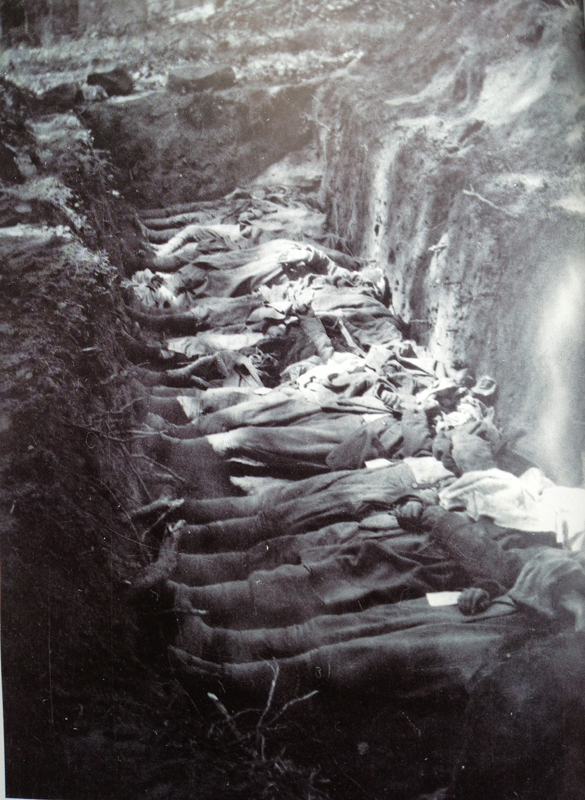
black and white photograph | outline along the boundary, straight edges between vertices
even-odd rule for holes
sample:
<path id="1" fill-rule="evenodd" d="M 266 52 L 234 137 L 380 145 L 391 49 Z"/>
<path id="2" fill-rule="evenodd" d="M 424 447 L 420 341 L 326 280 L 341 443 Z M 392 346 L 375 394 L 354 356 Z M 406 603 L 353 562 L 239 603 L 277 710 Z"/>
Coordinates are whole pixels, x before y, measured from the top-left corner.
<path id="1" fill-rule="evenodd" d="M 0 0 L 0 516 L 2 716 L 0 796 L 15 800 L 585 800 L 585 24 L 583 0 Z"/>

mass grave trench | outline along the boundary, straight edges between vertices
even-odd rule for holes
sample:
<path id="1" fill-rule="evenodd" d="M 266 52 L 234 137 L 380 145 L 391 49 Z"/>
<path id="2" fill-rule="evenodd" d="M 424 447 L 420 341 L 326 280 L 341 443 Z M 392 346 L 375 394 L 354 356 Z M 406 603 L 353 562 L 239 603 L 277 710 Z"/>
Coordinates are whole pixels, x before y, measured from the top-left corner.
<path id="1" fill-rule="evenodd" d="M 583 279 L 582 156 L 580 88 L 583 80 L 582 19 L 577 8 L 503 0 L 479 8 L 471 4 L 436 10 L 438 24 L 429 26 L 424 18 L 407 21 L 404 28 L 332 76 L 267 88 L 252 82 L 212 91 L 178 93 L 159 90 L 90 105 L 85 116 L 99 146 L 109 148 L 129 198 L 140 208 L 180 203 L 220 196 L 254 177 L 275 161 L 318 137 L 324 177 L 320 197 L 332 236 L 354 255 L 381 266 L 387 272 L 395 308 L 417 337 L 439 360 L 468 362 L 477 373 L 490 372 L 499 384 L 498 417 L 519 456 L 540 465 L 552 479 L 573 486 L 582 481 L 583 421 Z"/>
<path id="2" fill-rule="evenodd" d="M 281 733 L 274 729 L 266 733 L 272 747 L 284 746 L 287 752 L 303 764 L 317 764 L 332 783 L 334 795 L 342 797 L 348 791 L 353 792 L 352 782 L 357 780 L 369 790 L 379 792 L 391 789 L 393 796 L 409 797 L 415 792 L 446 783 L 451 762 L 458 743 L 458 730 L 467 697 L 458 687 L 439 691 L 431 708 L 427 699 L 397 703 L 390 686 L 388 694 L 377 679 L 371 686 L 366 682 L 352 691 L 321 689 L 318 696 L 289 686 L 283 691 L 281 686 L 266 707 L 268 720 L 279 715 L 286 707 L 289 721 L 305 733 L 301 738 L 290 738 L 291 732 L 288 727 Z M 179 218 L 184 225 L 189 215 L 215 212 L 217 219 L 222 218 L 224 199 L 180 205 L 165 209 L 140 211 L 140 219 L 150 235 L 156 232 L 156 240 L 165 244 Z M 188 665 L 185 671 L 177 664 L 188 690 L 196 698 L 207 688 L 217 692 L 230 711 L 248 712 L 259 704 L 258 691 L 242 690 L 224 697 L 220 689 L 206 680 L 190 679 Z M 219 464 L 213 477 L 213 461 L 205 464 L 205 478 L 195 477 L 195 485 L 205 498 L 207 490 L 214 497 L 226 492 L 226 472 Z M 282 187 L 263 187 L 262 183 L 234 192 L 230 199 L 241 205 L 248 198 L 274 198 Z M 145 318 L 144 312 L 129 312 L 148 329 L 156 317 Z M 332 241 L 313 222 L 311 239 Z M 412 778 L 413 760 L 420 765 L 416 780 Z M 339 252 L 337 258 L 350 264 L 354 259 Z M 339 751 L 346 753 L 343 768 L 339 763 Z M 266 385 L 271 386 L 270 377 L 278 383 L 278 373 L 269 377 Z M 254 465 L 244 466 L 243 473 L 254 471 Z M 260 688 L 260 695 L 271 696 L 271 689 L 265 692 Z M 276 463 L 271 474 L 281 474 Z M 181 436 L 179 428 L 173 427 L 173 434 Z M 286 194 L 277 201 L 286 205 Z M 386 745 L 390 740 L 393 750 L 389 753 Z M 323 215 L 313 209 L 313 213 L 318 219 Z M 317 667 L 317 676 L 321 676 L 323 668 Z M 188 472 L 198 471 L 193 463 Z M 169 235 L 164 234 L 166 219 L 168 228 Z M 432 760 L 424 753 L 434 753 Z M 279 682 L 275 673 L 275 688 Z M 300 230 L 301 241 L 306 238 Z M 159 588 L 153 591 L 159 597 Z M 316 204 L 314 199 L 308 210 Z"/>
<path id="3" fill-rule="evenodd" d="M 330 728 L 336 731 L 335 738 L 341 737 L 339 742 L 344 749 L 348 747 L 352 755 L 349 774 L 359 774 L 365 771 L 373 773 L 370 779 L 380 786 L 385 780 L 395 785 L 397 770 L 408 773 L 408 758 L 404 751 L 408 749 L 411 743 L 411 735 L 418 736 L 417 732 L 423 728 L 434 743 L 432 748 L 441 753 L 444 764 L 450 760 L 454 741 L 445 735 L 445 728 L 453 733 L 457 724 L 449 718 L 453 715 L 458 720 L 463 706 L 463 698 L 450 696 L 441 703 L 443 725 L 437 725 L 423 710 L 420 727 L 414 727 L 402 716 L 393 711 L 391 706 L 385 706 L 384 712 L 379 710 L 380 700 L 376 691 L 371 691 L 368 696 L 368 692 L 352 701 L 345 698 L 341 700 L 334 697 L 320 701 L 319 729 L 326 730 Z M 397 726 L 400 734 L 394 737 L 398 749 L 395 757 L 387 762 L 388 770 L 387 776 L 380 766 L 382 743 Z M 156 225 L 152 223 L 154 212 L 139 213 L 142 223 L 152 232 L 163 227 L 165 218 L 161 209 Z M 325 765 L 329 764 L 330 771 L 335 772 L 337 768 L 330 762 L 333 757 L 331 747 L 321 748 L 316 760 Z M 302 161 L 305 154 L 300 153 L 295 157 L 294 151 L 288 158 L 288 164 L 276 173 L 282 175 L 282 170 L 294 168 L 299 172 L 299 162 L 302 170 Z M 163 213 L 189 214 L 189 210 L 193 211 L 197 204 L 178 203 Z M 120 125 L 126 130 L 138 130 L 141 124 L 131 117 L 128 123 L 122 121 Z M 114 103 L 115 109 L 114 114 L 118 117 L 124 114 L 128 101 Z M 298 714 L 299 720 L 302 724 L 307 725 L 306 712 L 300 707 Z M 180 186 L 175 185 L 172 179 L 175 173 L 172 171 L 167 185 L 172 186 L 174 191 L 181 191 Z M 104 144 L 108 139 L 94 129 L 98 144 Z M 302 745 L 298 744 L 299 758 L 308 758 Z M 225 190 L 234 188 L 233 176 L 229 176 L 232 180 L 222 187 Z M 100 117 L 109 117 L 111 110 L 100 110 Z M 171 199 L 185 200 L 185 195 L 175 195 Z M 315 744 L 311 744 L 311 757 L 315 758 Z M 263 142 L 258 139 L 254 145 L 262 149 Z M 153 189 L 155 193 L 160 191 L 160 186 L 155 182 Z M 314 164 L 310 164 L 310 177 L 314 176 Z M 217 158 L 221 159 L 221 149 L 214 150 Z M 426 773 L 422 783 L 432 781 Z M 315 185 L 314 180 L 308 182 L 314 193 Z M 363 722 L 356 726 L 356 713 Z M 114 152 L 114 160 L 119 159 L 121 154 Z M 294 750 L 296 746 L 288 742 L 287 747 Z M 296 231 L 297 237 L 302 238 L 302 231 Z M 156 236 L 160 243 L 165 237 Z M 153 173 L 157 176 L 161 174 L 155 169 Z M 214 139 L 213 130 L 208 137 Z M 342 776 L 339 781 L 350 780 Z M 135 104 L 140 105 L 141 100 L 137 99 Z M 452 706 L 447 713 L 446 709 L 447 705 Z M 356 742 L 361 745 L 356 750 Z M 407 791 L 413 791 L 411 785 Z M 213 207 L 213 200 L 208 204 Z M 331 237 L 334 244 L 336 237 Z M 219 198 L 216 204 L 221 205 Z M 120 140 L 116 136 L 116 144 Z M 221 174 L 221 169 L 216 171 Z"/>
<path id="4" fill-rule="evenodd" d="M 16 796 L 81 796 L 95 757 L 106 761 L 90 791 L 114 797 L 120 750 L 133 752 L 137 762 L 121 771 L 132 773 L 136 792 L 158 780 L 141 771 L 145 750 L 153 762 L 153 775 L 168 768 L 154 740 L 161 729 L 180 739 L 193 722 L 182 695 L 174 686 L 157 634 L 161 617 L 143 609 L 133 590 L 137 569 L 150 549 L 156 549 L 159 530 L 148 525 L 139 537 L 127 514 L 143 495 L 146 481 L 157 478 L 155 469 L 139 470 L 126 451 L 137 431 L 135 374 L 146 361 L 160 362 L 160 339 L 156 336 L 143 339 L 122 305 L 114 263 L 131 275 L 137 265 L 133 259 L 140 245 L 130 211 L 116 190 L 108 192 L 107 166 L 94 159 L 90 140 L 74 115 L 34 120 L 34 137 L 44 168 L 54 174 L 49 182 L 34 174 L 21 185 L 24 193 L 48 191 L 48 209 L 61 202 L 64 228 L 42 227 L 44 208 L 24 203 L 3 212 L 29 220 L 31 227 L 4 229 L 2 243 L 13 265 L 7 279 L 10 314 L 4 319 L 16 328 L 22 302 L 32 339 L 13 358 L 32 363 L 32 368 L 18 371 L 20 383 L 11 396 L 17 421 L 7 443 L 18 448 L 12 479 L 24 482 L 7 508 L 7 530 L 14 528 L 3 544 L 4 584 L 12 588 L 5 604 L 4 659 L 11 792 Z M 260 769 L 290 769 L 293 779 L 308 780 L 318 766 L 333 778 L 339 798 L 353 791 L 355 776 L 366 770 L 372 782 L 401 783 L 406 797 L 417 784 L 410 775 L 425 758 L 421 747 L 414 763 L 410 746 L 420 730 L 402 717 L 382 712 L 375 693 L 367 703 L 363 697 L 341 704 L 336 696 L 314 708 L 310 698 L 287 712 L 287 728 L 270 731 L 266 762 L 259 760 Z M 324 218 L 315 193 L 317 185 L 312 164 L 309 178 L 300 179 L 300 194 L 308 199 L 302 230 L 321 235 Z M 97 172 L 83 171 L 77 181 L 91 179 L 91 198 L 72 211 L 73 194 L 56 179 L 63 162 L 77 177 L 80 164 Z M 85 227 L 86 245 L 79 239 L 81 212 L 91 214 L 90 220 L 111 220 L 106 237 L 112 263 L 108 263 Z M 444 729 L 426 721 L 445 765 L 452 760 Z M 395 754 L 386 774 L 378 766 L 384 742 L 396 726 Z M 186 780 L 194 780 L 206 758 L 206 738 L 202 735 L 201 753 Z M 32 727 L 42 734 L 42 751 L 27 749 Z M 299 760 L 291 769 L 279 754 L 282 746 Z M 351 753 L 347 768 L 339 769 L 339 746 Z M 435 774 L 424 765 L 423 785 L 434 784 Z M 169 723 L 166 702 L 183 709 Z M 290 155 L 287 169 L 298 172 L 300 158 Z M 191 697 L 204 704 L 205 697 L 196 686 Z M 296 730 L 311 731 L 310 737 L 295 737 Z M 127 694 L 130 681 L 140 700 Z M 348 267 L 355 259 L 338 253 Z M 364 723 L 355 729 L 356 712 Z M 138 610 L 138 619 L 132 613 L 133 598 Z"/>
<path id="5" fill-rule="evenodd" d="M 424 140 L 417 128 L 418 123 L 413 123 L 414 133 L 411 139 L 408 131 L 406 137 L 391 137 L 383 152 L 377 152 L 375 157 L 364 162 L 366 177 L 365 186 L 359 187 L 362 194 L 360 202 L 367 207 L 364 216 L 368 219 L 368 214 L 375 216 L 376 221 L 374 225 L 365 225 L 360 217 L 353 217 L 350 224 L 344 229 L 338 221 L 337 228 L 338 240 L 336 244 L 342 247 L 339 241 L 342 233 L 349 234 L 350 245 L 365 241 L 365 245 L 357 252 L 363 252 L 367 256 L 376 256 L 370 261 L 380 257 L 380 253 L 391 262 L 396 260 L 396 254 L 384 253 L 384 247 L 390 249 L 387 244 L 376 242 L 380 234 L 384 235 L 386 224 L 393 224 L 393 215 L 390 214 L 389 222 L 383 218 L 385 213 L 382 209 L 385 203 L 384 192 L 390 197 L 396 196 L 397 191 L 393 182 L 408 184 L 408 179 L 403 176 L 412 175 L 413 168 L 411 163 L 414 157 L 414 151 L 421 158 L 417 168 L 420 172 L 432 172 L 436 166 L 436 172 L 432 178 L 441 184 L 443 192 L 433 207 L 434 200 L 424 196 L 419 204 L 431 207 L 430 215 L 433 222 L 438 218 L 445 224 L 445 215 L 449 216 L 447 209 L 452 204 L 456 208 L 458 199 L 470 197 L 490 208 L 490 212 L 479 213 L 470 221 L 465 218 L 463 226 L 461 220 L 461 215 L 454 214 L 453 218 L 448 220 L 446 226 L 449 230 L 448 234 L 443 233 L 438 239 L 436 244 L 429 245 L 428 237 L 422 237 L 422 244 L 432 253 L 442 254 L 450 245 L 450 238 L 457 242 L 465 236 L 460 232 L 460 228 L 469 225 L 476 231 L 490 224 L 489 215 L 498 210 L 492 201 L 486 202 L 486 197 L 475 190 L 476 182 L 468 189 L 464 189 L 455 171 L 455 180 L 447 168 L 447 180 L 443 168 L 444 164 L 441 158 L 437 158 L 436 149 L 432 154 L 432 164 L 425 161 L 425 157 L 420 155 L 424 148 L 420 146 Z M 460 361 L 466 353 L 466 347 L 477 338 L 473 324 L 467 321 L 467 325 L 461 321 L 461 309 L 469 305 L 469 299 L 457 298 L 457 302 L 452 305 L 451 311 L 446 313 L 446 318 L 442 324 L 446 327 L 454 323 L 453 327 L 447 330 L 449 341 L 446 347 L 442 341 L 432 342 L 432 336 L 428 336 L 428 329 L 424 328 L 425 321 L 419 317 L 412 320 L 413 329 L 422 330 L 421 338 L 430 342 L 434 351 L 455 360 Z M 348 195 L 343 192 L 335 192 L 332 188 L 336 182 L 348 181 L 350 185 L 355 178 L 347 175 L 348 167 L 358 162 L 353 158 L 347 158 L 345 154 L 351 152 L 360 147 L 360 138 L 353 133 L 342 143 L 338 157 L 338 172 L 336 173 L 330 162 L 326 165 L 326 184 L 325 197 L 329 204 L 329 220 L 336 219 L 348 212 L 344 205 Z M 161 177 L 161 173 L 156 166 L 151 171 L 152 175 L 156 176 L 156 197 L 161 199 L 185 201 L 193 196 L 188 194 L 188 190 L 182 188 L 184 175 L 183 167 L 177 170 L 170 170 L 170 180 Z M 100 109 L 101 122 L 97 126 L 94 121 L 94 130 L 97 134 L 99 143 L 103 145 L 115 130 L 116 138 L 123 131 L 121 141 L 132 141 L 126 131 L 139 129 L 140 125 L 132 123 L 127 126 L 123 119 L 125 106 L 129 103 L 125 100 L 115 103 L 118 107 L 113 115 L 116 119 L 111 128 L 105 127 L 109 132 L 104 138 L 100 139 L 103 135 L 99 126 L 110 116 L 110 110 L 104 111 Z M 199 184 L 202 196 L 217 197 L 224 188 L 235 188 L 241 181 L 234 173 L 224 172 L 221 165 L 211 171 L 216 178 L 216 183 L 205 179 Z M 450 133 L 454 138 L 463 141 L 473 136 L 483 126 L 468 122 L 469 112 L 451 122 L 453 129 Z M 225 121 L 218 112 L 224 109 L 224 100 L 220 101 L 206 99 L 203 105 L 206 115 L 203 121 L 200 116 L 197 124 L 212 125 L 213 121 L 218 122 L 222 126 Z M 146 180 L 142 174 L 134 185 L 135 171 L 133 168 L 129 178 L 129 196 L 136 192 L 135 197 L 145 198 L 148 193 Z M 475 313 L 479 316 L 491 316 L 491 322 L 499 323 L 503 315 L 500 311 L 493 312 L 494 307 L 493 300 L 489 300 L 490 315 L 486 315 L 484 306 L 481 302 L 476 304 Z M 408 198 L 408 193 L 402 192 L 399 194 L 400 212 L 397 217 L 403 214 L 413 216 L 412 197 Z M 322 114 L 333 113 L 326 108 L 327 100 L 327 92 L 334 94 L 336 90 L 336 86 L 324 88 L 318 96 L 317 103 L 321 103 L 319 109 Z M 560 227 L 562 233 L 565 229 L 567 238 L 575 245 L 574 232 L 574 226 L 564 218 Z M 418 314 L 422 314 L 420 304 L 420 287 L 415 285 L 410 300 Z M 341 105 L 341 114 L 347 114 L 351 117 L 351 111 L 347 108 L 343 108 L 343 103 L 347 101 L 342 88 L 337 87 L 338 96 L 333 98 Z M 168 213 L 188 213 L 196 208 L 185 203 L 171 209 Z M 492 365 L 491 361 L 481 351 L 476 344 L 476 358 L 480 363 Z M 234 135 L 233 127 L 225 125 L 237 143 L 246 138 L 246 131 L 251 130 L 245 123 L 243 136 Z M 364 741 L 358 751 L 362 756 L 369 751 L 369 746 L 365 746 L 364 742 L 371 737 L 369 733 L 364 733 L 361 737 Z M 411 278 L 408 265 L 403 263 L 402 269 L 403 280 L 407 281 Z M 120 159 L 120 163 L 127 162 L 127 151 L 123 146 L 120 151 L 124 155 L 115 157 Z M 425 219 L 423 226 L 425 231 L 436 226 L 430 225 L 429 219 Z M 438 299 L 431 289 L 427 301 L 432 302 Z M 244 181 L 254 176 L 247 171 L 247 164 L 243 176 Z M 514 420 L 514 410 L 509 402 L 508 412 L 510 418 Z M 331 152 L 331 142 L 326 142 L 328 136 L 324 135 L 324 150 L 329 143 L 329 152 Z M 362 129 L 361 134 L 366 140 L 370 134 L 367 129 Z M 400 244 L 409 241 L 408 234 L 400 237 Z M 159 234 L 158 239 L 151 233 L 151 241 L 165 241 Z M 447 137 L 446 147 L 453 149 L 452 140 Z M 256 142 L 262 152 L 262 143 L 257 137 L 258 131 L 256 129 Z M 138 163 L 142 157 L 142 152 L 138 150 L 138 156 L 133 163 Z M 298 145 L 307 144 L 307 138 L 301 137 Z M 159 107 L 158 98 L 152 98 L 153 106 Z M 425 131 L 429 121 L 425 119 L 421 124 Z M 354 707 L 348 711 L 348 717 L 352 717 L 355 712 Z M 150 215 L 142 219 L 147 228 Z M 339 710 L 335 709 L 329 713 L 340 716 Z M 418 267 L 421 274 L 430 267 Z M 407 309 L 408 302 L 403 298 L 403 309 Z M 287 148 L 280 149 L 280 142 L 278 155 L 282 155 Z M 562 468 L 562 455 L 560 462 L 557 451 L 557 468 L 560 463 Z M 458 706 L 453 698 L 448 698 L 448 702 Z M 555 227 L 558 236 L 559 230 L 559 224 L 556 220 Z M 399 286 L 396 297 L 402 297 Z M 570 469 L 565 474 L 578 474 Z M 388 723 L 388 719 L 381 723 L 384 728 Z M 162 231 L 162 226 L 157 224 L 155 228 Z M 431 188 L 431 196 L 435 193 L 437 189 Z M 164 217 L 161 209 L 158 220 Z M 519 457 L 516 467 L 523 462 Z M 490 299 L 494 296 L 494 292 L 489 292 Z M 389 275 L 394 277 L 394 273 L 389 269 Z M 529 305 L 524 298 L 522 305 Z M 515 391 L 522 393 L 522 386 Z M 449 163 L 449 157 L 445 156 L 445 162 Z M 452 282 L 461 284 L 465 280 Z M 137 105 L 143 101 L 136 99 Z M 403 171 L 399 172 L 399 167 L 403 167 Z M 516 228 L 510 235 L 516 234 Z M 483 341 L 489 341 L 489 335 Z M 475 157 L 471 155 L 470 162 Z M 463 167 L 457 167 L 463 172 Z M 465 337 L 471 337 L 468 342 Z M 374 706 L 377 700 L 372 700 Z M 333 701 L 334 709 L 337 703 Z M 358 178 L 361 173 L 357 170 Z M 222 180 L 226 181 L 222 187 Z M 503 375 L 508 375 L 504 370 Z M 339 113 L 339 107 L 335 113 Z M 350 130 L 354 127 L 349 125 Z M 495 222 L 496 226 L 501 223 Z M 397 244 L 396 250 L 400 249 Z M 192 99 L 188 101 L 193 104 Z M 193 174 L 197 171 L 195 167 Z M 264 161 L 263 166 L 268 162 Z M 535 388 L 531 386 L 531 391 Z M 449 317 L 450 312 L 453 316 Z"/>
<path id="6" fill-rule="evenodd" d="M 368 86 L 366 69 L 356 77 L 366 96 L 355 103 L 355 86 L 332 82 L 289 91 L 286 109 L 277 105 L 278 92 L 243 95 L 239 90 L 225 90 L 214 96 L 169 98 L 165 92 L 96 104 L 86 115 L 98 144 L 109 150 L 120 169 L 132 165 L 121 187 L 138 209 L 219 197 L 247 182 L 278 158 L 307 145 L 316 133 L 305 114 L 317 119 L 325 176 L 318 202 L 327 210 L 332 245 L 386 265 L 395 303 L 414 334 L 441 358 L 470 361 L 474 368 L 495 374 L 500 388 L 498 407 L 509 431 L 525 426 L 528 446 L 520 450 L 561 482 L 579 484 L 582 440 L 579 419 L 582 407 L 579 314 L 573 311 L 583 291 L 579 266 L 583 251 L 578 190 L 574 194 L 578 122 L 571 102 L 560 103 L 561 94 L 574 99 L 575 86 L 562 52 L 578 53 L 578 18 L 538 4 L 535 12 L 523 5 L 527 29 L 545 21 L 541 72 L 525 65 L 522 52 L 530 42 L 517 42 L 510 53 L 517 81 L 502 102 L 517 108 L 513 118 L 489 104 L 489 92 L 502 87 L 502 74 L 510 71 L 510 61 L 473 71 L 463 58 L 458 70 L 441 74 L 436 85 L 424 74 L 418 82 L 434 86 L 431 97 L 437 97 L 433 115 L 390 91 L 379 120 L 381 87 L 392 86 L 391 79 Z M 420 790 L 446 783 L 465 698 L 445 697 L 434 718 L 424 709 L 419 717 L 382 710 L 375 691 L 370 698 L 346 699 L 342 709 L 336 697 L 306 701 L 322 713 L 322 737 L 347 746 L 350 778 L 364 776 L 372 791 L 395 784 L 404 769 L 404 797 L 412 795 L 413 784 L 407 765 L 415 752 L 421 768 Z M 523 192 L 508 193 L 509 174 L 493 170 L 510 139 L 525 154 L 518 168 Z M 488 46 L 498 18 L 517 13 L 518 4 L 498 3 L 481 10 L 482 36 Z M 374 67 L 387 77 L 400 71 L 390 53 Z M 333 776 L 337 768 L 331 748 L 323 746 L 318 759 Z M 432 765 L 424 765 L 430 741 L 439 757 Z M 476 5 L 467 17 L 467 33 L 478 23 Z M 394 734 L 395 754 L 390 759 L 385 744 Z M 566 157 L 563 126 L 573 134 Z M 542 125 L 549 133 L 546 147 L 541 146 Z M 446 719 L 444 706 L 452 705 L 453 720 Z M 140 265 L 128 258 L 126 272 Z M 259 121 L 255 116 L 258 107 L 267 111 Z M 306 711 L 298 709 L 300 722 L 306 723 Z M 342 776 L 335 787 L 343 797 Z M 278 107 L 286 124 L 279 128 Z M 567 170 L 555 175 L 559 163 Z"/>

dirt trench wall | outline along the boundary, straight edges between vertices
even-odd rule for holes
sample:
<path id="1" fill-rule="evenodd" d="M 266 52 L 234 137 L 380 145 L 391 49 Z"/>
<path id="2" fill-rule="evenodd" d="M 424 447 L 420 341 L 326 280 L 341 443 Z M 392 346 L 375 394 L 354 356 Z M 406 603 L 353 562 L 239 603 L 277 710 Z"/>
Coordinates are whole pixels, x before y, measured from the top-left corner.
<path id="1" fill-rule="evenodd" d="M 123 688 L 144 674 L 138 658 L 144 637 L 138 629 L 136 612 L 128 603 L 128 580 L 145 562 L 145 545 L 133 536 L 126 509 L 142 500 L 138 469 L 127 448 L 128 432 L 136 423 L 135 392 L 129 379 L 130 362 L 124 349 L 132 326 L 125 314 L 119 273 L 133 247 L 120 244 L 130 211 L 108 191 L 108 167 L 92 149 L 88 134 L 73 114 L 33 117 L 29 95 L 3 80 L 0 93 L 2 133 L 23 173 L 11 182 L 4 175 L 0 200 L 0 368 L 0 516 L 2 576 L 2 678 L 7 796 L 14 797 L 114 797 L 120 786 L 119 759 L 111 755 L 119 725 L 133 700 Z M 138 764 L 142 753 L 135 747 L 131 763 Z"/>
<path id="2" fill-rule="evenodd" d="M 216 197 L 231 191 L 289 153 L 306 145 L 313 138 L 313 127 L 307 116 L 311 108 L 316 86 L 309 82 L 302 85 L 264 88 L 247 86 L 220 91 L 181 94 L 163 89 L 111 100 L 88 107 L 84 117 L 94 134 L 96 145 L 109 151 L 112 161 L 120 171 L 122 188 L 126 197 L 140 207 L 162 206 L 191 201 L 195 198 Z"/>
<path id="3" fill-rule="evenodd" d="M 528 431 L 516 444 L 517 452 L 541 465 L 555 480 L 576 484 L 582 479 L 581 452 L 584 448 L 583 303 L 585 292 L 585 198 L 583 178 L 584 70 L 582 11 L 540 2 L 501 1 L 487 4 L 473 2 L 437 10 L 434 25 L 429 16 L 412 22 L 367 57 L 348 80 L 331 85 L 319 95 L 318 115 L 327 170 L 325 187 L 333 227 L 354 253 L 384 266 L 391 280 L 395 307 L 411 325 L 412 332 L 442 360 L 467 360 L 479 374 L 489 371 L 499 382 L 498 416 L 509 432 Z"/>

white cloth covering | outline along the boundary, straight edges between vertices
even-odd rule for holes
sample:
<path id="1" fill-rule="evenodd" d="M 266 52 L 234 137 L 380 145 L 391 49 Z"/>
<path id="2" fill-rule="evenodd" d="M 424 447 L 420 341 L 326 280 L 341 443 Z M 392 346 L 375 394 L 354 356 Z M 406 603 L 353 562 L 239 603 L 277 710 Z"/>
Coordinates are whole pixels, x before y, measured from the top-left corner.
<path id="1" fill-rule="evenodd" d="M 430 456 L 423 456 L 421 457 L 407 457 L 403 459 L 404 463 L 408 465 L 413 474 L 417 484 L 437 483 L 454 477 L 453 473 L 444 467 L 442 462 Z"/>
<path id="2" fill-rule="evenodd" d="M 440 504 L 449 511 L 463 506 L 475 521 L 481 516 L 490 517 L 499 526 L 531 532 L 546 531 L 554 532 L 558 541 L 567 549 L 575 551 L 582 550 L 585 543 L 585 489 L 556 486 L 538 468 L 531 468 L 519 477 L 495 468 L 489 470 L 468 472 L 440 492 Z"/>

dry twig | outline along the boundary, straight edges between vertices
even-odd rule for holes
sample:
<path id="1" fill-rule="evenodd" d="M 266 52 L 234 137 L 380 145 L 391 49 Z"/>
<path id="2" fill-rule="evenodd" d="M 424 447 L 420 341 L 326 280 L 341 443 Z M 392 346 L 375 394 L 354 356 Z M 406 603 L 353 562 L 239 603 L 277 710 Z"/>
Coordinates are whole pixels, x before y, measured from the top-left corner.
<path id="1" fill-rule="evenodd" d="M 488 199 L 484 197 L 478 193 L 472 190 L 463 190 L 462 192 L 464 195 L 472 197 L 480 201 L 494 209 L 503 213 L 512 218 L 517 218 L 517 215 L 500 206 L 497 205 Z"/>

